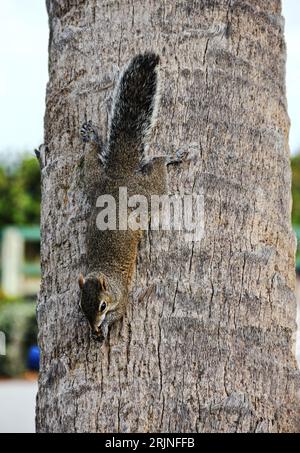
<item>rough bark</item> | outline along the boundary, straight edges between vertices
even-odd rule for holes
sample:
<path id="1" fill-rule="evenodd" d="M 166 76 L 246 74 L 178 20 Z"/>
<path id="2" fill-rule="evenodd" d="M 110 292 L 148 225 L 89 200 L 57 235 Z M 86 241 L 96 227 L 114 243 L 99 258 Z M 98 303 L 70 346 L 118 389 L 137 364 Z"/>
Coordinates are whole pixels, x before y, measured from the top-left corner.
<path id="1" fill-rule="evenodd" d="M 280 0 L 194 0 L 155 1 L 143 0 L 47 0 L 50 29 L 49 58 L 49 79 L 45 123 L 45 141 L 49 148 L 42 174 L 42 282 L 38 305 L 39 338 L 42 354 L 37 411 L 37 431 L 44 432 L 291 432 L 298 429 L 298 400 L 299 376 L 294 356 L 295 312 L 294 238 L 290 222 L 290 174 L 288 140 L 289 123 L 285 95 L 285 48 Z M 205 213 L 205 234 L 201 243 L 187 243 L 179 233 L 158 232 L 146 234 L 141 245 L 131 300 L 124 321 L 112 329 L 108 344 L 102 347 L 90 340 L 88 326 L 79 309 L 78 274 L 84 271 L 88 258 L 85 254 L 86 221 L 89 209 L 81 178 L 80 162 L 84 151 L 77 130 L 87 118 L 99 125 L 105 136 L 110 106 L 112 86 L 122 66 L 136 53 L 150 49 L 160 53 L 162 62 L 162 96 L 158 125 L 150 150 L 153 155 L 171 154 L 178 150 L 192 150 L 196 158 L 170 170 L 169 193 L 204 191 Z"/>

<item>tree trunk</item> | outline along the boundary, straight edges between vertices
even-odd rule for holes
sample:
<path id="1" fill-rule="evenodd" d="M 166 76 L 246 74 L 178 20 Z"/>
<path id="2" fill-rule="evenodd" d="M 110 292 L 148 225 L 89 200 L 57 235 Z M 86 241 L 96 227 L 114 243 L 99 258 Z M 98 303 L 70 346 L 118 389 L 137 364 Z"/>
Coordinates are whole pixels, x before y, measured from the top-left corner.
<path id="1" fill-rule="evenodd" d="M 294 293 L 295 278 L 294 265 L 295 242 L 290 223 L 290 171 L 288 141 L 289 124 L 285 91 L 285 48 L 280 0 L 236 0 L 181 0 L 153 1 L 47 0 L 50 23 L 49 63 L 50 79 L 48 84 L 45 123 L 46 162 L 42 174 L 42 282 L 38 305 L 39 339 L 42 355 L 37 410 L 37 431 L 44 432 L 290 432 L 298 430 L 298 400 L 299 376 L 294 355 L 296 305 Z M 106 134 L 112 90 L 121 69 L 135 54 L 151 49 L 161 55 L 162 95 L 158 123 L 150 152 L 154 155 L 170 155 L 179 150 L 192 153 L 195 157 L 169 169 L 169 193 L 204 193 L 204 238 L 198 242 L 186 242 L 181 232 L 150 232 L 142 239 L 130 302 L 124 320 L 112 328 L 108 342 L 102 346 L 91 340 L 88 326 L 79 308 L 78 274 L 84 271 L 89 258 L 85 254 L 88 205 L 81 174 L 81 161 L 84 151 L 77 131 L 84 121 L 91 119 Z"/>

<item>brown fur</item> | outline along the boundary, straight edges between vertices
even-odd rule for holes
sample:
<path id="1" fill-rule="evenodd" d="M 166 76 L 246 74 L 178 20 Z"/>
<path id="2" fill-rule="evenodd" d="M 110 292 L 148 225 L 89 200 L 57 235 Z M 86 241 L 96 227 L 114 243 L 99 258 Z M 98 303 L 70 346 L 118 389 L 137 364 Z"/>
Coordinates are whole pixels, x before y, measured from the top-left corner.
<path id="1" fill-rule="evenodd" d="M 145 195 L 149 201 L 151 193 L 158 195 L 165 192 L 166 176 L 166 158 L 155 158 L 145 162 L 145 148 L 154 120 L 157 105 L 159 56 L 152 54 L 139 55 L 133 59 L 123 74 L 116 91 L 108 143 L 102 146 L 95 128 L 89 123 L 83 126 L 82 133 L 85 142 L 93 142 L 86 156 L 84 170 L 86 188 L 91 208 L 91 214 L 88 225 L 87 238 L 87 278 L 80 278 L 82 309 L 90 323 L 92 331 L 98 338 L 106 337 L 111 324 L 122 317 L 126 309 L 128 293 L 134 273 L 138 246 L 143 232 L 129 230 L 99 231 L 96 224 L 98 212 L 95 208 L 98 195 L 109 194 L 113 196 L 118 205 L 119 187 L 127 187 L 129 197 L 134 194 Z M 97 325 L 101 316 L 99 305 L 102 298 L 107 302 L 106 316 L 98 329 Z"/>

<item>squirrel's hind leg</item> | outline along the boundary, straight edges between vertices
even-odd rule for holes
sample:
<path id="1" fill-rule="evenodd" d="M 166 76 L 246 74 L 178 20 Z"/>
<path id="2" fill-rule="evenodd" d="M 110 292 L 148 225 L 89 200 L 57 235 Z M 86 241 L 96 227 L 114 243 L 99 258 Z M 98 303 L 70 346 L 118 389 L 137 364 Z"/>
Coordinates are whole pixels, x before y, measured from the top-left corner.
<path id="1" fill-rule="evenodd" d="M 105 166 L 106 162 L 106 146 L 105 146 L 96 126 L 94 126 L 91 120 L 89 120 L 82 125 L 80 129 L 80 135 L 83 142 L 83 143 L 87 144 L 91 144 L 95 149 L 101 163 L 101 164 Z"/>
<path id="2" fill-rule="evenodd" d="M 142 161 L 138 170 L 140 173 L 148 175 L 153 171 L 164 166 L 166 167 L 170 165 L 177 165 L 189 161 L 195 161 L 200 153 L 197 150 L 195 151 L 184 150 L 186 151 L 178 150 L 175 156 L 171 155 L 161 156 L 156 156 L 145 159 Z"/>
<path id="3" fill-rule="evenodd" d="M 93 143 L 100 146 L 102 145 L 102 141 L 97 129 L 93 124 L 91 120 L 90 120 L 86 122 L 85 122 L 80 129 L 80 133 L 82 141 L 85 143 Z"/>
<path id="4" fill-rule="evenodd" d="M 161 169 L 168 166 L 168 165 L 175 164 L 179 164 L 184 161 L 185 157 L 177 154 L 176 156 L 157 156 L 151 157 L 142 161 L 138 171 L 144 175 L 150 175 L 151 173 Z"/>

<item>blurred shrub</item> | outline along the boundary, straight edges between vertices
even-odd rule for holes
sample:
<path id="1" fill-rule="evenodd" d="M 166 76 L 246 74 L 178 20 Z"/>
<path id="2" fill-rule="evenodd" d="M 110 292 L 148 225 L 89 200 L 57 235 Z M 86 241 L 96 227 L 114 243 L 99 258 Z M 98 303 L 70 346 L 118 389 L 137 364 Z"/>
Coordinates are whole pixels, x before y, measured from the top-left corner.
<path id="1" fill-rule="evenodd" d="M 38 162 L 35 157 L 24 155 L 19 161 L 13 164 L 0 163 L 0 227 L 11 224 L 27 225 L 39 223 L 40 213 L 40 201 L 41 197 L 40 190 L 40 170 Z"/>
<path id="2" fill-rule="evenodd" d="M 295 155 L 297 156 L 292 157 L 291 161 L 292 173 L 292 196 L 293 200 L 292 215 L 292 221 L 295 230 L 297 234 L 297 240 L 298 242 L 296 256 L 296 268 L 298 273 L 300 273 L 300 154 Z"/>
<path id="3" fill-rule="evenodd" d="M 22 154 L 15 162 L 11 160 L 7 159 L 0 161 L 0 229 L 5 226 L 13 224 L 18 225 L 26 225 L 39 224 L 40 214 L 40 201 L 41 197 L 40 182 L 40 170 L 37 158 L 27 154 Z M 15 376 L 22 374 L 26 368 L 28 351 L 31 346 L 36 344 L 37 328 L 35 309 L 35 303 L 32 302 L 5 300 L 0 288 L 0 331 L 4 332 L 6 336 L 6 350 L 7 356 L 0 356 L 0 375 Z"/>
<path id="4" fill-rule="evenodd" d="M 292 217 L 292 221 L 294 225 L 296 225 L 300 226 L 300 154 L 295 155 L 291 160 L 292 172 L 292 194 L 293 200 Z"/>
<path id="5" fill-rule="evenodd" d="M 36 310 L 36 305 L 32 302 L 23 302 L 10 302 L 3 305 L 0 309 L 0 331 L 4 332 L 6 336 L 6 356 L 0 356 L 0 375 L 11 376 L 17 376 L 23 373 L 26 369 L 28 348 L 36 343 L 37 335 Z"/>

